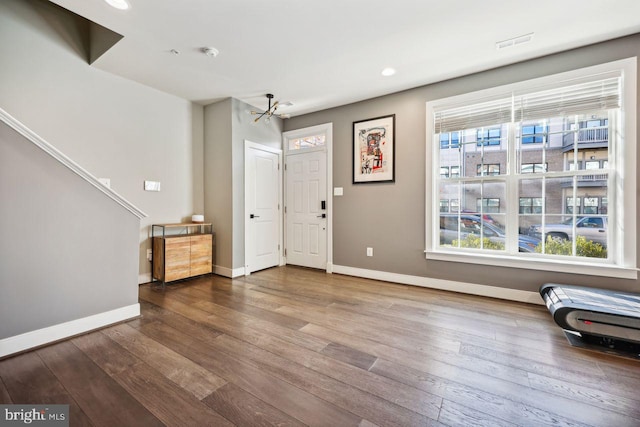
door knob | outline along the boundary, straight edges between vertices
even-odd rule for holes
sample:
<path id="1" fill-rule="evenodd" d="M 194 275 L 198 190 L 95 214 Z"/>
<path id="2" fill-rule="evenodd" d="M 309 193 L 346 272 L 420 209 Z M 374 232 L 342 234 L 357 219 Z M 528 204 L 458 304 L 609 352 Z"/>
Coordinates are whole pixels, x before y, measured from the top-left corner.
<path id="1" fill-rule="evenodd" d="M 326 214 L 324 213 L 322 214 L 317 216 L 317 218 L 326 218 Z"/>
<path id="2" fill-rule="evenodd" d="M 255 218 L 259 218 L 259 217 L 258 215 L 250 214 L 250 218 L 252 219 Z"/>

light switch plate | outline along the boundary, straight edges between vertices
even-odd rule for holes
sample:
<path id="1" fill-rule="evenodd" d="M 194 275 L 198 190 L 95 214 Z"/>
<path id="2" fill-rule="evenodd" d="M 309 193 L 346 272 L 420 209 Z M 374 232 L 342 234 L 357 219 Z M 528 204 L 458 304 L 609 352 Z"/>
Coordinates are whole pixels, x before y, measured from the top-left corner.
<path id="1" fill-rule="evenodd" d="M 144 190 L 147 191 L 154 191 L 159 192 L 161 187 L 161 183 L 158 181 L 149 181 L 145 180 L 144 183 Z"/>
<path id="2" fill-rule="evenodd" d="M 341 187 L 335 187 L 334 190 L 334 196 L 342 196 L 343 194 L 343 188 Z"/>

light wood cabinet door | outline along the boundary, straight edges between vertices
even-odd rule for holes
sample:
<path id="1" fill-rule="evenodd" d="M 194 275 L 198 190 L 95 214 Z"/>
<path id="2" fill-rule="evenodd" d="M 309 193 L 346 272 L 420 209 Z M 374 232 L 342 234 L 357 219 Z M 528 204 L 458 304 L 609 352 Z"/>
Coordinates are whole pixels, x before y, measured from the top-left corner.
<path id="1" fill-rule="evenodd" d="M 206 234 L 204 235 L 195 235 L 191 236 L 191 248 L 190 246 L 191 260 L 190 265 L 191 271 L 190 275 L 193 276 L 205 274 L 212 272 L 212 234 Z"/>
<path id="2" fill-rule="evenodd" d="M 185 278 L 190 277 L 191 273 L 190 268 L 190 260 L 191 240 L 191 236 L 186 236 L 182 237 L 171 237 L 165 239 L 165 253 L 164 257 L 165 267 L 165 276 L 164 281 L 168 282 Z"/>

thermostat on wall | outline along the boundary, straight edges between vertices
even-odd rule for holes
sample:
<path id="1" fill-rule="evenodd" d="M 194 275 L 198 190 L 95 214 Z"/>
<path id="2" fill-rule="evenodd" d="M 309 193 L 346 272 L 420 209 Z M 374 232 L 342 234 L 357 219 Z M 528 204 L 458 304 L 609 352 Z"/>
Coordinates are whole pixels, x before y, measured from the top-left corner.
<path id="1" fill-rule="evenodd" d="M 157 181 L 149 181 L 145 180 L 144 183 L 144 190 L 147 191 L 155 191 L 159 192 L 160 191 L 161 183 Z"/>

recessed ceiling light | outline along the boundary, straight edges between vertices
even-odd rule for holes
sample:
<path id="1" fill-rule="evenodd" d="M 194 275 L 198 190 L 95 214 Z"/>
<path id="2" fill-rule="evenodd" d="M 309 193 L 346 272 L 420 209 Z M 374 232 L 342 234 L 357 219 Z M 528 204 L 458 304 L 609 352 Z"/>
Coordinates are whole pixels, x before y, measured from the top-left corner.
<path id="1" fill-rule="evenodd" d="M 397 71 L 393 68 L 388 67 L 384 69 L 383 69 L 381 73 L 384 76 L 391 76 L 395 74 L 396 72 Z"/>
<path id="2" fill-rule="evenodd" d="M 130 5 L 129 4 L 126 0 L 105 0 L 109 5 L 117 9 L 121 10 L 125 10 L 129 9 Z"/>

